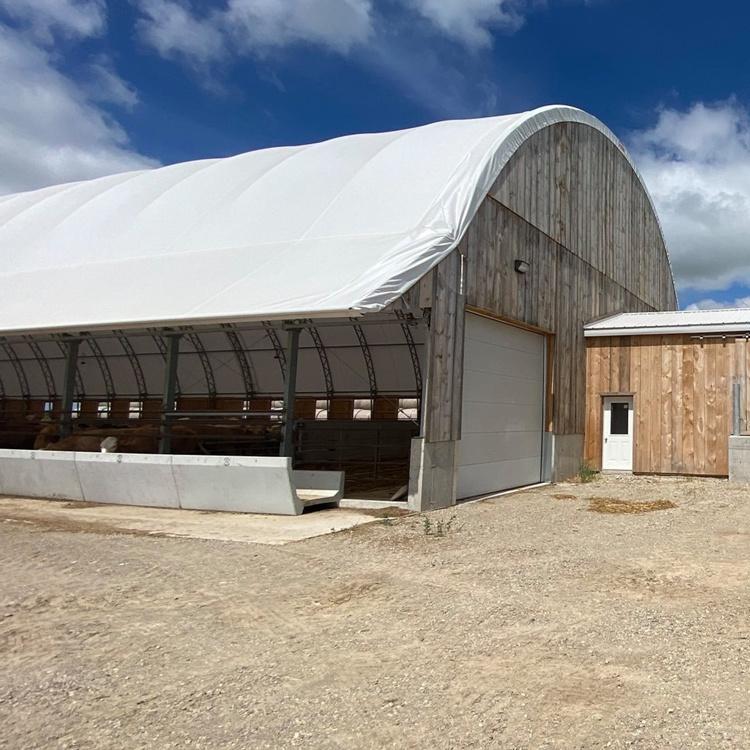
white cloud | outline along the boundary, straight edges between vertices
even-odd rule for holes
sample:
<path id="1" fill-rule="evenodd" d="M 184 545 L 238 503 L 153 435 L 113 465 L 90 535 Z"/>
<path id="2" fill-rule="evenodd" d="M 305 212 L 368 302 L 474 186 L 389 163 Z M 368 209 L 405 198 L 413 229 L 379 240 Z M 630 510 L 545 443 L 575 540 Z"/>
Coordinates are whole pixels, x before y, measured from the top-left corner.
<path id="1" fill-rule="evenodd" d="M 135 0 L 142 14 L 137 26 L 140 38 L 165 58 L 176 59 L 197 70 L 202 86 L 219 93 L 225 90 L 211 69 L 244 57 L 262 59 L 295 44 L 315 45 L 346 57 L 396 85 L 408 97 L 436 116 L 476 116 L 494 111 L 498 92 L 494 82 L 462 51 L 465 44 L 480 50 L 491 42 L 490 28 L 517 28 L 523 20 L 515 8 L 533 0 L 393 0 L 388 4 L 367 0 L 231 0 L 222 6 L 179 0 Z M 276 87 L 283 90 L 283 84 L 271 70 Z"/>
<path id="2" fill-rule="evenodd" d="M 492 29 L 515 31 L 523 24 L 523 3 L 516 0 L 408 0 L 411 5 L 425 18 L 444 34 L 470 47 L 489 47 L 492 43 Z"/>
<path id="3" fill-rule="evenodd" d="M 422 107 L 434 117 L 480 116 L 493 114 L 496 110 L 499 93 L 495 83 L 481 70 L 462 69 L 453 65 L 443 57 L 438 49 L 424 49 L 397 35 L 381 38 L 378 44 L 361 51 L 358 56 L 358 62 L 373 71 L 380 77 L 388 79 L 400 88 L 404 96 Z"/>
<path id="4" fill-rule="evenodd" d="M 750 297 L 742 297 L 731 300 L 717 301 L 710 298 L 703 299 L 689 305 L 684 309 L 689 310 L 707 310 L 733 308 L 750 308 Z"/>
<path id="5" fill-rule="evenodd" d="M 733 283 L 750 283 L 750 118 L 747 111 L 733 100 L 711 105 L 696 103 L 686 112 L 663 109 L 654 127 L 633 135 L 630 140 L 630 150 L 644 177 L 662 222 L 671 256 L 678 289 L 718 290 L 727 288 Z"/>
<path id="6" fill-rule="evenodd" d="M 0 0 L 0 8 L 15 21 L 29 28 L 38 39 L 46 43 L 51 43 L 56 33 L 71 37 L 86 37 L 100 35 L 106 28 L 106 11 L 105 0 Z"/>
<path id="7" fill-rule="evenodd" d="M 139 103 L 138 94 L 132 85 L 120 78 L 110 65 L 109 61 L 105 56 L 90 65 L 88 69 L 88 80 L 81 84 L 89 99 L 99 102 L 113 104 L 131 110 Z"/>
<path id="8" fill-rule="evenodd" d="M 139 20 L 138 28 L 142 38 L 164 57 L 184 56 L 199 64 L 204 64 L 221 58 L 229 53 L 224 43 L 223 32 L 213 17 L 201 20 L 195 17 L 189 8 L 171 0 L 144 0 L 138 5 L 146 17 Z"/>
<path id="9" fill-rule="evenodd" d="M 140 0 L 139 7 L 145 17 L 140 19 L 138 26 L 141 37 L 164 57 L 184 57 L 194 64 L 204 64 L 247 54 L 261 56 L 271 50 L 298 43 L 314 44 L 346 55 L 354 45 L 366 41 L 371 32 L 371 0 L 232 0 L 222 7 L 216 7 L 199 16 L 188 3 L 177 0 Z"/>
<path id="10" fill-rule="evenodd" d="M 26 34 L 0 24 L 0 193 L 16 192 L 53 184 L 153 166 L 157 163 L 137 153 L 131 146 L 126 132 L 99 102 L 133 107 L 138 98 L 132 88 L 115 74 L 105 58 L 100 58 L 85 71 L 88 82 L 79 84 L 57 70 L 55 57 L 39 40 L 36 29 Z"/>

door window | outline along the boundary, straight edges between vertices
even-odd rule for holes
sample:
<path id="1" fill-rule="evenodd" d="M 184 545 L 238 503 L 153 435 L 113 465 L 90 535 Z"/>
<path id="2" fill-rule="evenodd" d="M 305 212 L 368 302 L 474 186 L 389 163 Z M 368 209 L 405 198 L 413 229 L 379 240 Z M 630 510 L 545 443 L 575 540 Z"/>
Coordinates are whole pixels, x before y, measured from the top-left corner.
<path id="1" fill-rule="evenodd" d="M 610 435 L 628 435 L 628 414 L 629 404 L 626 402 L 611 402 L 611 416 Z"/>

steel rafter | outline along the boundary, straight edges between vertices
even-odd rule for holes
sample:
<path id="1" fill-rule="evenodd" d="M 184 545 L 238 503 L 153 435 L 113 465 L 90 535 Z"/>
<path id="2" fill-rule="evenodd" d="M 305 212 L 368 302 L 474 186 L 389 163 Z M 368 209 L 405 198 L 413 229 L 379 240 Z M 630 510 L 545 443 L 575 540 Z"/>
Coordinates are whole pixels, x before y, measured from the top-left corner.
<path id="1" fill-rule="evenodd" d="M 42 372 L 48 392 L 48 397 L 50 402 L 54 402 L 57 398 L 56 385 L 47 359 L 38 343 L 32 339 L 27 339 L 27 342 Z"/>
<path id="2" fill-rule="evenodd" d="M 19 386 L 22 398 L 27 402 L 30 400 L 30 394 L 27 377 L 25 371 L 21 362 L 17 356 L 11 344 L 7 343 L 2 343 L 2 347 L 11 362 L 19 382 Z"/>
<path id="3" fill-rule="evenodd" d="M 197 333 L 186 333 L 185 335 L 197 353 L 200 362 L 204 372 L 208 397 L 213 401 L 217 395 L 213 370 L 211 363 L 202 341 Z"/>
<path id="4" fill-rule="evenodd" d="M 107 402 L 111 404 L 114 400 L 115 396 L 115 391 L 111 372 L 107 361 L 98 343 L 95 339 L 88 339 L 87 342 L 100 369 L 104 382 Z"/>
<path id="5" fill-rule="evenodd" d="M 326 389 L 326 397 L 329 402 L 334 397 L 334 391 L 332 373 L 326 349 L 322 341 L 319 333 L 316 327 L 311 325 L 307 329 L 312 338 L 319 356 L 324 377 Z"/>
<path id="6" fill-rule="evenodd" d="M 235 355 L 243 380 L 246 401 L 252 399 L 255 393 L 255 390 L 249 362 L 246 351 L 243 347 L 237 332 L 228 327 L 225 333 L 228 341 Z"/>
<path id="7" fill-rule="evenodd" d="M 377 395 L 377 384 L 375 371 L 370 349 L 363 330 L 361 326 L 355 323 L 353 326 L 364 358 L 367 371 L 370 392 L 370 396 L 374 399 Z"/>
<path id="8" fill-rule="evenodd" d="M 414 370 L 416 389 L 417 393 L 421 395 L 423 382 L 420 363 L 417 349 L 412 335 L 411 328 L 403 311 L 397 310 L 396 313 L 397 317 L 403 321 L 401 325 L 409 352 Z"/>
<path id="9" fill-rule="evenodd" d="M 286 352 L 279 339 L 276 329 L 268 322 L 263 322 L 263 326 L 269 339 L 271 342 L 275 352 L 275 357 L 277 358 L 281 370 L 282 378 L 285 378 L 286 368 Z"/>
<path id="10" fill-rule="evenodd" d="M 139 400 L 145 401 L 148 395 L 144 375 L 138 358 L 128 338 L 123 335 L 119 335 L 118 340 L 124 352 L 130 363 L 135 378 L 137 390 L 139 396 Z"/>
<path id="11" fill-rule="evenodd" d="M 166 364 L 167 358 L 167 346 L 162 337 L 158 335 L 152 335 L 153 340 L 160 352 Z M 176 376 L 175 383 L 175 398 L 178 398 L 181 394 L 181 390 L 179 381 L 179 377 Z"/>
<path id="12" fill-rule="evenodd" d="M 85 392 L 81 375 L 79 368 L 80 366 L 80 362 L 77 363 L 75 378 L 75 397 L 78 402 L 82 402 L 85 397 Z M 67 354 L 68 354 L 65 342 L 61 340 L 57 340 L 58 345 L 63 355 L 63 358 L 67 358 Z"/>

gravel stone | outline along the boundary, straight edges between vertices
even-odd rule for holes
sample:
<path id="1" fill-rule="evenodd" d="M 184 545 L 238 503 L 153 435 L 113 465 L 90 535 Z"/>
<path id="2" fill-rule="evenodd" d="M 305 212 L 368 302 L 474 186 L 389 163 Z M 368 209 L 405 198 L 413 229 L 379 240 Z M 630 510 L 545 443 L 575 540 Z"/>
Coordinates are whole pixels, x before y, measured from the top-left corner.
<path id="1" fill-rule="evenodd" d="M 750 689 L 750 488 L 715 479 L 607 475 L 587 484 L 563 483 L 430 513 L 431 531 L 442 520 L 444 535 L 426 534 L 423 516 L 405 516 L 283 546 L 92 531 L 69 521 L 60 529 L 17 511 L 0 514 L 0 748 L 38 748 L 379 748 L 570 748 L 750 748 L 747 708 Z M 589 511 L 590 501 L 603 498 L 639 503 L 669 500 L 677 506 L 640 514 Z M 591 507 L 622 507 L 601 501 Z"/>

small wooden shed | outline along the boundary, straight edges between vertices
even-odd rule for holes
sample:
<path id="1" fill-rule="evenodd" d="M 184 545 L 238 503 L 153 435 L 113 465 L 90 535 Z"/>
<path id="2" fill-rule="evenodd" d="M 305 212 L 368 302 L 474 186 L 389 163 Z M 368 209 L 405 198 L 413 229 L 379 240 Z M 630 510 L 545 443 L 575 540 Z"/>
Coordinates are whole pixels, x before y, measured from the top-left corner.
<path id="1" fill-rule="evenodd" d="M 750 309 L 722 309 L 703 311 L 625 313 L 599 320 L 585 327 L 587 355 L 585 459 L 598 469 L 643 473 L 729 476 L 729 437 L 731 433 L 747 434 L 750 427 L 747 393 L 750 326 Z"/>

